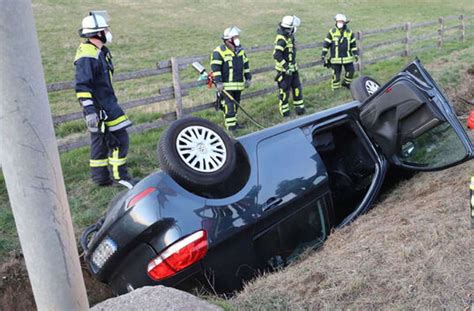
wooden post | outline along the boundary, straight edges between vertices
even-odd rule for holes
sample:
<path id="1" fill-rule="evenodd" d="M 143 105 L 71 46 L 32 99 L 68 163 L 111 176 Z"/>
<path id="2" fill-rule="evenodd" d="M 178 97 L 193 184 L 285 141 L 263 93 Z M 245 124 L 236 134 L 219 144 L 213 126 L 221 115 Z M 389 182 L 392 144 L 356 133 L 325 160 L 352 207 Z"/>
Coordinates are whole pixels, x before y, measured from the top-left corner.
<path id="1" fill-rule="evenodd" d="M 460 15 L 459 20 L 460 18 L 460 24 L 461 36 L 460 38 L 461 42 L 465 42 L 465 19 L 464 15 Z"/>
<path id="2" fill-rule="evenodd" d="M 443 43 L 444 25 L 444 18 L 442 17 L 440 17 L 438 21 L 439 21 L 438 38 L 438 45 L 437 43 L 438 48 L 442 48 L 443 47 Z"/>
<path id="3" fill-rule="evenodd" d="M 410 56 L 410 44 L 411 24 L 412 23 L 408 22 L 405 25 L 405 32 L 406 30 L 405 39 L 405 51 L 404 53 L 406 57 Z"/>
<path id="4" fill-rule="evenodd" d="M 176 118 L 179 119 L 182 117 L 182 97 L 180 81 L 179 72 L 179 62 L 177 58 L 172 56 L 171 60 L 172 72 L 173 83 L 175 102 L 176 100 Z"/>
<path id="5" fill-rule="evenodd" d="M 362 74 L 363 66 L 363 33 L 362 31 L 358 31 L 357 33 L 358 47 L 359 56 L 358 67 L 360 74 Z"/>

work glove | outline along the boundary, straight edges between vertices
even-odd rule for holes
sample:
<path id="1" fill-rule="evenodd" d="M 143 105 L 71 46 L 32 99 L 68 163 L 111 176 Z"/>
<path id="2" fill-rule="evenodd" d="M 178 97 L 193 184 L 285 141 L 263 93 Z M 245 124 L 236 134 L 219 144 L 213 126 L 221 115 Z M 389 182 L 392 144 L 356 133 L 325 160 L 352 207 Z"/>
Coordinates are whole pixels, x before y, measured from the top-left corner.
<path id="1" fill-rule="evenodd" d="M 86 115 L 85 118 L 86 125 L 89 131 L 92 132 L 97 132 L 98 130 L 98 125 L 99 119 L 97 114 L 96 113 L 93 113 Z"/>
<path id="2" fill-rule="evenodd" d="M 356 62 L 358 62 L 359 58 L 359 56 L 358 55 L 354 55 L 355 61 Z"/>
<path id="3" fill-rule="evenodd" d="M 222 82 L 218 82 L 217 81 L 216 86 L 218 92 L 222 92 L 224 89 L 224 84 Z"/>
<path id="4" fill-rule="evenodd" d="M 292 64 L 290 64 L 288 68 L 287 73 L 291 75 L 292 74 L 296 71 L 295 68 L 296 67 Z"/>
<path id="5" fill-rule="evenodd" d="M 324 67 L 329 67 L 328 64 L 328 60 L 323 56 L 321 56 L 321 60 Z"/>
<path id="6" fill-rule="evenodd" d="M 245 88 L 249 88 L 251 85 L 251 80 L 245 80 L 244 85 Z"/>

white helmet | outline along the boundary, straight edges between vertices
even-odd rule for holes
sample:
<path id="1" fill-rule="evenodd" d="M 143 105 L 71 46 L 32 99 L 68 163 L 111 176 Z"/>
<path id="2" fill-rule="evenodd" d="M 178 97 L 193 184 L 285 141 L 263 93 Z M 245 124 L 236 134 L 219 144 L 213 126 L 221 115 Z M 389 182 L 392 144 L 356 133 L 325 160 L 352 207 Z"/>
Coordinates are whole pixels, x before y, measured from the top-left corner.
<path id="1" fill-rule="evenodd" d="M 231 26 L 233 27 L 226 28 L 223 33 L 222 38 L 223 40 L 227 40 L 232 38 L 236 36 L 240 36 L 240 34 L 241 30 L 236 26 Z"/>
<path id="2" fill-rule="evenodd" d="M 334 18 L 334 19 L 336 22 L 339 21 L 343 21 L 345 23 L 349 22 L 348 21 L 347 17 L 343 14 L 336 14 Z"/>
<path id="3" fill-rule="evenodd" d="M 292 29 L 296 27 L 299 27 L 301 23 L 301 20 L 296 16 L 285 16 L 282 18 L 281 27 L 287 28 L 291 28 Z"/>
<path id="4" fill-rule="evenodd" d="M 89 16 L 85 17 L 82 21 L 82 27 L 80 30 L 80 34 L 84 36 L 85 36 L 97 33 L 104 30 L 109 27 L 106 20 L 104 16 L 97 14 L 91 12 Z"/>

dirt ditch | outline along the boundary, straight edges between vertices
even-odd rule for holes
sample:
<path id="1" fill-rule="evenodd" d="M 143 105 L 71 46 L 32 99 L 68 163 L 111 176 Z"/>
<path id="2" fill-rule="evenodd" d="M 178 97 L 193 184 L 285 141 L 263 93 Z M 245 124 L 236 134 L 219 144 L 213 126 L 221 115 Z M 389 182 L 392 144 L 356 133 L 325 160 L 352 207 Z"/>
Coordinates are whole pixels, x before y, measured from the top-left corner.
<path id="1" fill-rule="evenodd" d="M 10 253 L 6 261 L 0 267 L 0 310 L 34 310 L 36 307 L 23 256 L 18 250 Z M 105 285 L 96 281 L 85 267 L 82 262 L 82 270 L 89 300 L 91 306 L 113 296 L 112 291 Z"/>

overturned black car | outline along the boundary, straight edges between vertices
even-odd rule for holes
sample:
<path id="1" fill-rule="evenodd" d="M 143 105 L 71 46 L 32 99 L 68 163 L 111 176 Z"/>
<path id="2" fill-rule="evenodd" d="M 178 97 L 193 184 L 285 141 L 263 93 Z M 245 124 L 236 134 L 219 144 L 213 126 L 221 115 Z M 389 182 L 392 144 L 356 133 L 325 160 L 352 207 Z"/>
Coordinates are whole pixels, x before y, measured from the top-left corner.
<path id="1" fill-rule="evenodd" d="M 221 129 L 208 121 L 192 117 L 175 121 L 160 139 L 158 154 L 162 170 L 149 175 L 133 188 L 115 198 L 104 217 L 84 232 L 82 242 L 88 267 L 96 279 L 109 284 L 118 295 L 146 285 L 160 284 L 187 290 L 194 288 L 211 288 L 220 292 L 230 292 L 242 286 L 242 282 L 263 271 L 280 267 L 295 259 L 304 249 L 321 246 L 332 228 L 344 226 L 368 210 L 376 198 L 389 167 L 421 171 L 440 170 L 471 159 L 474 154 L 473 146 L 445 97 L 417 59 L 383 86 L 368 77 L 359 77 L 350 88 L 355 101 L 282 124 L 233 140 Z"/>

